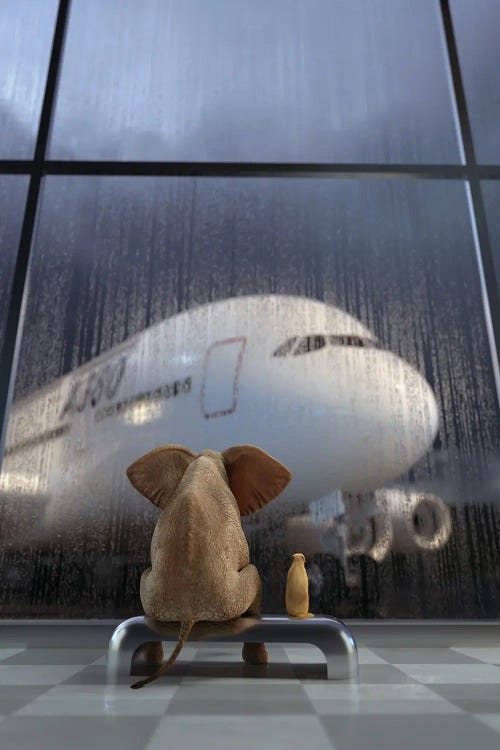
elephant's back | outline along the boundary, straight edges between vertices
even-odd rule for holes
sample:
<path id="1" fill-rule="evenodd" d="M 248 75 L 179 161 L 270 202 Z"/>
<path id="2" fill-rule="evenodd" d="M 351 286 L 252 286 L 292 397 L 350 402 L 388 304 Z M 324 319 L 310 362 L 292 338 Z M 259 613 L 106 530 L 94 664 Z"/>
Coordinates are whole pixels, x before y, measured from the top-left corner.
<path id="1" fill-rule="evenodd" d="M 232 507 L 225 506 L 222 498 L 191 496 L 186 493 L 184 497 L 176 499 L 163 510 L 154 532 L 151 547 L 151 570 L 144 573 L 141 579 L 141 602 L 146 615 L 160 620 L 177 621 L 189 618 L 218 621 L 223 620 L 232 579 L 240 568 L 242 542 L 248 548 L 239 517 Z"/>

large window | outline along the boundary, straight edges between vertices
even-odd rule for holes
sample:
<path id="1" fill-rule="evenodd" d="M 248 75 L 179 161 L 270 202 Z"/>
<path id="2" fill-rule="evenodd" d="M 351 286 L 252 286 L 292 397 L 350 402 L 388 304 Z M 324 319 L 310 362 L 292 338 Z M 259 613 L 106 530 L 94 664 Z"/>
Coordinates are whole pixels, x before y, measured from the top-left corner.
<path id="1" fill-rule="evenodd" d="M 26 28 L 18 20 L 22 2 L 0 8 L 0 32 L 22 51 L 37 37 L 32 57 L 19 53 L 29 72 L 10 67 L 8 97 L 0 90 L 0 105 L 8 114 L 0 123 L 0 406 L 3 422 L 0 488 L 0 613 L 12 616 L 119 617 L 140 611 L 139 578 L 149 563 L 150 541 L 157 511 L 127 483 L 126 465 L 156 445 L 182 442 L 187 420 L 201 441 L 191 449 L 229 447 L 210 443 L 217 420 L 232 419 L 226 440 L 259 444 L 289 464 L 301 489 L 242 521 L 263 585 L 263 611 L 282 612 L 289 552 L 304 551 L 309 567 L 311 610 L 341 617 L 498 617 L 499 447 L 498 309 L 500 165 L 493 117 L 483 115 L 495 98 L 492 72 L 487 92 L 472 72 L 487 59 L 490 72 L 500 68 L 498 47 L 488 29 L 494 19 L 472 3 L 315 0 L 147 2 L 62 0 L 32 14 Z M 204 356 L 216 342 L 246 342 L 233 364 L 239 383 L 231 413 L 202 415 Z M 387 479 L 355 490 L 345 467 L 359 445 L 367 448 L 350 474 L 376 474 L 385 461 L 398 466 Z M 30 107 L 31 135 L 19 140 L 14 123 L 25 117 L 22 89 L 38 81 L 38 103 Z M 221 313 L 223 302 L 257 295 L 263 299 L 252 314 Z M 310 445 L 325 483 L 306 476 L 305 448 Z M 384 417 L 392 410 L 391 429 L 402 436 L 393 449 L 384 444 Z M 404 461 L 422 427 L 430 433 L 419 455 Z M 253 408 L 244 410 L 246 383 L 250 382 Z M 484 30 L 484 50 L 473 41 Z"/>
<path id="2" fill-rule="evenodd" d="M 0 159 L 33 159 L 36 138 L 39 122 L 57 11 L 57 0 L 2 0 L 0 7 Z"/>

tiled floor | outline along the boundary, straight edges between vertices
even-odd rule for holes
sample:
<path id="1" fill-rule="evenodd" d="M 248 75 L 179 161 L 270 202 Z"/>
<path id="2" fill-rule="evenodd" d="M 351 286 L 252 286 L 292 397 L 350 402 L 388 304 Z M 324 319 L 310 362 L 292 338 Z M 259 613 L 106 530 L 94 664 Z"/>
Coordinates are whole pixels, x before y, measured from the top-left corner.
<path id="1" fill-rule="evenodd" d="M 158 750 L 201 747 L 205 750 L 248 750 L 258 748 L 361 750 L 382 746 L 385 750 L 498 750 L 500 743 L 500 645 L 496 630 L 485 631 L 485 639 L 468 639 L 467 628 L 452 643 L 417 647 L 401 645 L 405 638 L 378 627 L 373 640 L 367 627 L 359 638 L 360 683 L 327 681 L 323 655 L 314 646 L 266 645 L 272 662 L 266 667 L 250 667 L 241 663 L 240 646 L 229 644 L 187 644 L 169 675 L 141 690 L 130 691 L 131 678 L 115 686 L 106 686 L 106 642 L 114 627 L 90 624 L 80 629 L 68 624 L 66 631 L 46 625 L 19 625 L 0 622 L 0 749 L 5 750 L 49 750 L 66 747 L 76 750 Z"/>

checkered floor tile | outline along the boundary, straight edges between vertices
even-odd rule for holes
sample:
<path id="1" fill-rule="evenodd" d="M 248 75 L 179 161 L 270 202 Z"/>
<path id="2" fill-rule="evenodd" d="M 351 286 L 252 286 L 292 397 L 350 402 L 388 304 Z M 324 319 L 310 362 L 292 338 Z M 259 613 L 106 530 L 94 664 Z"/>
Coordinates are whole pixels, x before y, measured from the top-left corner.
<path id="1" fill-rule="evenodd" d="M 70 747 L 76 750 L 157 750 L 167 747 L 202 747 L 206 750 L 248 750 L 258 748 L 365 750 L 383 742 L 384 750 L 445 750 L 498 749 L 500 745 L 500 649 L 493 642 L 480 647 L 463 643 L 449 647 L 421 648 L 384 645 L 358 647 L 360 674 L 358 683 L 327 681 L 324 657 L 316 647 L 267 644 L 271 663 L 266 667 L 249 667 L 242 663 L 240 644 L 188 644 L 169 675 L 138 692 L 129 690 L 134 677 L 112 687 L 106 684 L 106 648 L 64 645 L 45 628 L 42 648 L 39 641 L 16 641 L 16 626 L 3 623 L 0 636 L 11 633 L 0 645 L 0 749 L 5 750 L 51 750 L 55 747 Z M 172 645 L 164 644 L 167 655 Z"/>

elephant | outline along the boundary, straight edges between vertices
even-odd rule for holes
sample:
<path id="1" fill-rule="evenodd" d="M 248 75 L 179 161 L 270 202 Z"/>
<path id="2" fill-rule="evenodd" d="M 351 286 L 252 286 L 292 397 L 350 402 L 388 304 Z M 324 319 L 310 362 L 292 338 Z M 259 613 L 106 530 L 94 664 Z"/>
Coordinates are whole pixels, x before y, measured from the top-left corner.
<path id="1" fill-rule="evenodd" d="M 151 566 L 141 575 L 140 596 L 145 615 L 155 620 L 180 622 L 179 640 L 168 661 L 162 664 L 163 655 L 161 643 L 149 643 L 151 660 L 160 667 L 148 678 L 133 684 L 132 688 L 142 687 L 165 673 L 175 661 L 194 624 L 199 621 L 223 622 L 246 615 L 260 616 L 262 586 L 257 568 L 249 562 L 249 548 L 241 523 L 241 517 L 256 512 L 280 494 L 291 480 L 291 474 L 286 467 L 263 450 L 253 445 L 238 445 L 219 452 L 207 449 L 196 453 L 181 445 L 170 444 L 153 449 L 130 465 L 126 471 L 128 479 L 139 492 L 161 510 L 151 541 Z M 242 660 L 252 664 L 267 664 L 267 654 L 264 643 L 243 643 Z"/>

